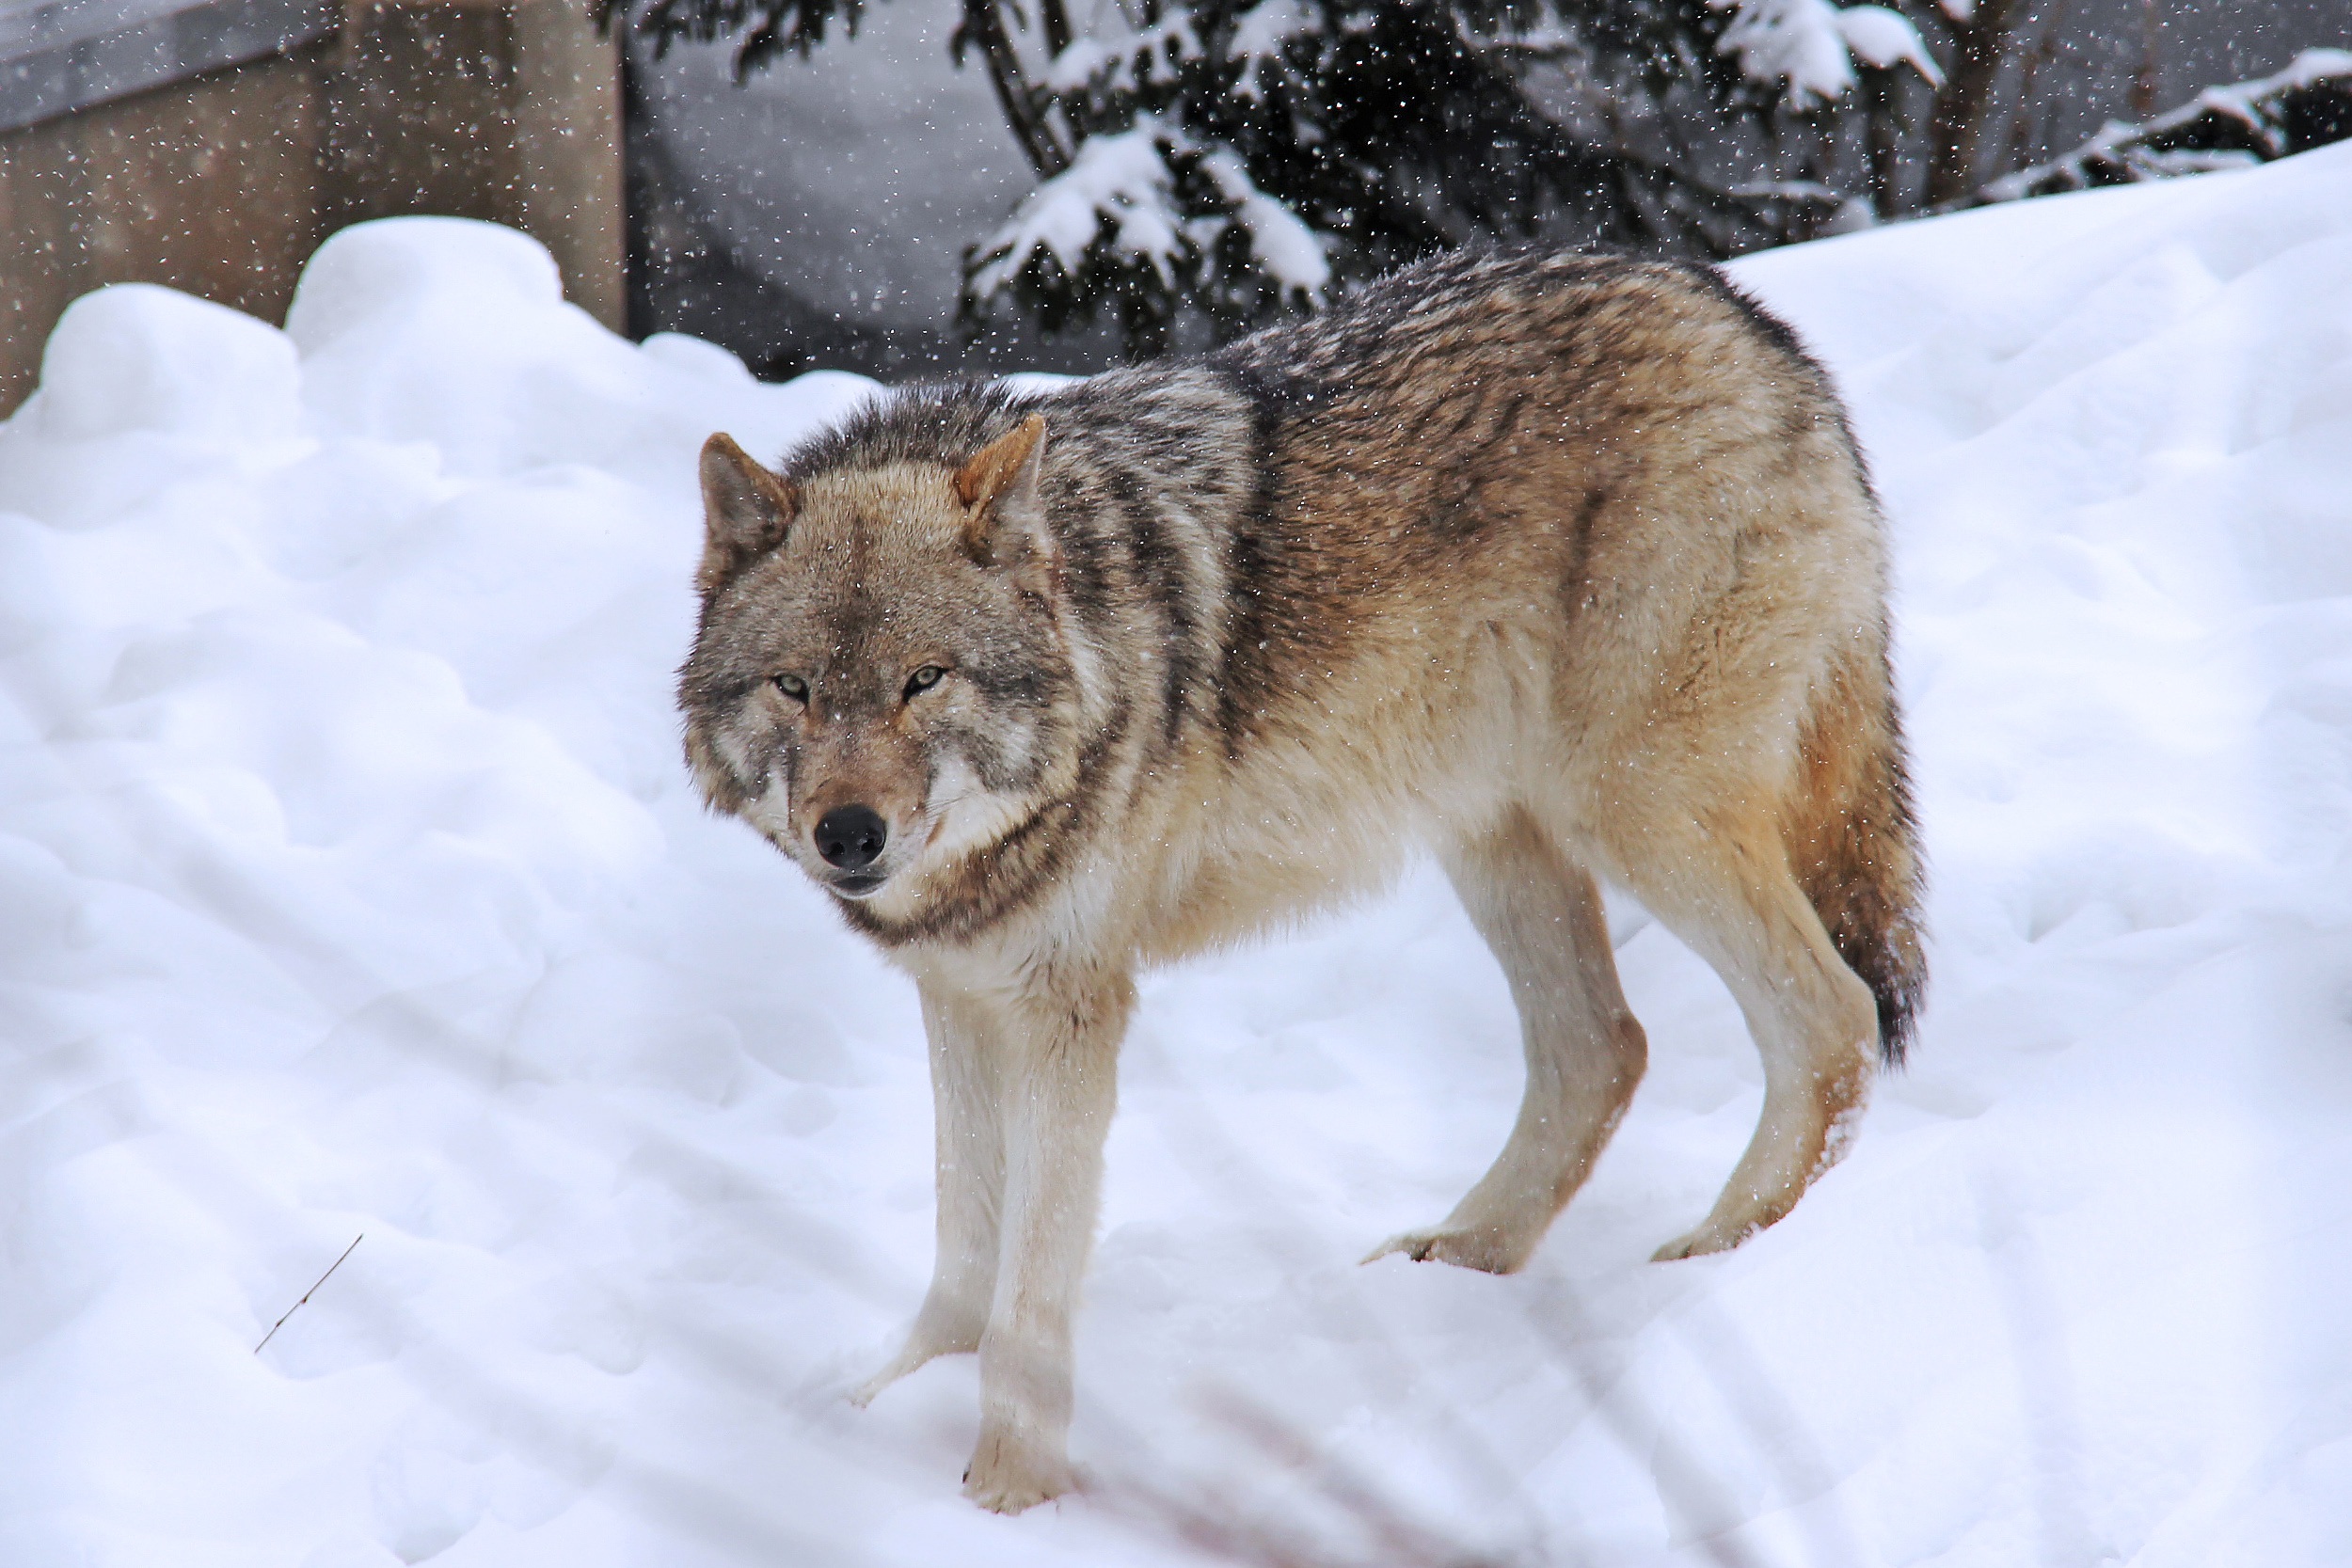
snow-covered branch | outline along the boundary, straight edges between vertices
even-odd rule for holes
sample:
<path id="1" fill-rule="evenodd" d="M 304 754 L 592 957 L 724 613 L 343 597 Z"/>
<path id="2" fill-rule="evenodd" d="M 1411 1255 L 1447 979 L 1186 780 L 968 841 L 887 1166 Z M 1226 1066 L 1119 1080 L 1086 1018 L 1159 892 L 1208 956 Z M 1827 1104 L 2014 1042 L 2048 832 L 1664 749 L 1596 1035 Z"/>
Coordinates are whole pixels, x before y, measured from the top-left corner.
<path id="1" fill-rule="evenodd" d="M 1130 130 L 1085 138 L 1070 169 L 1040 185 L 989 241 L 968 280 L 967 293 L 977 303 L 1008 290 L 1040 254 L 1049 257 L 1066 278 L 1080 277 L 1093 248 L 1106 241 L 1112 258 L 1147 262 L 1164 288 L 1174 292 L 1184 275 L 1232 225 L 1240 227 L 1250 261 L 1288 300 L 1312 307 L 1324 302 L 1332 281 L 1327 242 L 1281 201 L 1258 188 L 1240 155 L 1223 146 L 1203 146 L 1154 115 L 1138 113 Z M 1180 200 L 1180 165 L 1188 162 L 1206 181 L 1207 191 Z"/>
<path id="2" fill-rule="evenodd" d="M 1150 261 L 1164 281 L 1173 286 L 1173 269 L 1189 248 L 1182 219 L 1171 203 L 1174 176 L 1163 149 L 1174 146 L 1179 136 L 1150 115 L 1138 115 L 1128 132 L 1090 136 L 1080 143 L 1072 166 L 1033 190 L 983 248 L 985 262 L 971 277 L 969 291 L 982 299 L 1005 290 L 1041 250 L 1052 257 L 1067 277 L 1077 277 L 1088 252 L 1108 223 L 1115 253 Z"/>
<path id="3" fill-rule="evenodd" d="M 1225 200 L 1234 208 L 1233 219 L 1247 233 L 1251 252 L 1261 270 L 1277 282 L 1286 297 L 1295 295 L 1313 305 L 1325 300 L 1331 281 L 1327 239 L 1311 229 L 1288 206 L 1261 191 L 1251 180 L 1241 159 L 1229 150 L 1218 148 L 1205 153 L 1199 163 Z"/>
<path id="4" fill-rule="evenodd" d="M 1979 188 L 1971 204 L 1981 204 L 2229 168 L 2269 161 L 2344 135 L 2352 126 L 2352 51 L 2315 49 L 2303 52 L 2286 69 L 2268 78 L 2204 89 L 2192 103 L 2141 125 L 2113 122 L 2066 156 L 2002 177 Z"/>
<path id="5" fill-rule="evenodd" d="M 1708 0 L 1708 8 L 1734 12 L 1716 47 L 1719 53 L 1736 55 L 1741 75 L 1752 83 L 1780 92 L 1799 113 L 1836 102 L 1854 87 L 1854 63 L 1881 70 L 1909 63 L 1931 83 L 1941 83 L 1942 75 L 1914 25 L 1898 12 L 1877 5 L 1840 8 L 1823 0 Z"/>
<path id="6" fill-rule="evenodd" d="M 1865 4 L 1845 7 L 1836 14 L 1838 31 L 1854 59 L 1866 67 L 1878 70 L 1891 70 L 1910 65 L 1931 87 L 1941 87 L 1945 76 L 1911 21 L 1887 7 Z"/>

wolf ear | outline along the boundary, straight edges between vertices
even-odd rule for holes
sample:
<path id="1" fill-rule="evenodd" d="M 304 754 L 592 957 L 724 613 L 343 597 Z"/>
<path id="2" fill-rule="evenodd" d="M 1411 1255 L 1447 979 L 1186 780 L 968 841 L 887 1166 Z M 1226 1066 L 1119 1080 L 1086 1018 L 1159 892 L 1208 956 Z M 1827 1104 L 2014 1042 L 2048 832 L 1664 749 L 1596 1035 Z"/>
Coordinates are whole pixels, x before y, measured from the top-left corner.
<path id="1" fill-rule="evenodd" d="M 993 564 L 1009 553 L 1005 547 L 1008 533 L 1025 535 L 1041 555 L 1050 559 L 1052 539 L 1045 529 L 1039 491 L 1045 443 L 1045 420 L 1034 412 L 1013 430 L 986 446 L 955 473 L 951 482 L 957 498 L 967 510 L 962 540 L 967 552 L 981 564 Z"/>
<path id="2" fill-rule="evenodd" d="M 706 513 L 707 539 L 698 578 L 704 593 L 711 592 L 743 563 L 783 542 L 797 510 L 797 499 L 789 483 L 754 460 L 725 433 L 713 434 L 701 450 L 700 479 Z"/>

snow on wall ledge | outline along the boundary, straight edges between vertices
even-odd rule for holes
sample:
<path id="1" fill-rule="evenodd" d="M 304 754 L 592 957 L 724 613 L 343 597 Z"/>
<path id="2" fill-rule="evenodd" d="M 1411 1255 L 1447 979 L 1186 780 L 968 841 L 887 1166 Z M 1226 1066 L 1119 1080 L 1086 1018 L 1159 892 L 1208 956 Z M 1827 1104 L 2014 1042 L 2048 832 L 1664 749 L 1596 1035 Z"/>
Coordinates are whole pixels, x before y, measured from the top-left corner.
<path id="1" fill-rule="evenodd" d="M 39 393 L 0 432 L 1 1180 L 0 1560 L 14 1564 L 1171 1563 L 1215 1560 L 1149 1497 L 1215 1497 L 1217 1519 L 1363 1560 L 1362 1522 L 1219 1411 L 1249 1403 L 1456 1547 L 1518 1562 L 2335 1564 L 2352 1558 L 2352 146 L 2238 174 L 2027 203 L 1766 254 L 1733 269 L 1813 341 L 1851 394 L 1899 533 L 1900 651 L 1933 875 L 1936 985 L 1914 1071 L 1887 1082 L 1855 1153 L 1787 1221 L 1729 1258 L 1658 1267 L 1641 1259 L 1701 1211 L 1754 1121 L 1760 1080 L 1732 1005 L 1700 964 L 1651 927 L 1620 954 L 1654 1067 L 1617 1144 L 1527 1273 L 1505 1280 L 1358 1257 L 1373 1239 L 1442 1212 L 1501 1141 L 1518 1094 L 1514 1026 L 1501 979 L 1435 875 L 1305 937 L 1156 978 L 1132 1041 L 1081 1349 L 1077 1453 L 1093 1493 L 1007 1522 L 954 1497 L 973 1412 L 971 1366 L 939 1363 L 859 1414 L 841 1399 L 915 1307 L 929 1260 L 929 1103 L 914 1000 L 769 850 L 696 808 L 677 763 L 668 682 L 691 629 L 694 448 L 714 428 L 767 451 L 871 393 L 839 374 L 762 388 L 707 344 L 613 340 L 563 302 L 544 252 L 501 230 L 412 218 L 345 230 L 314 261 L 286 331 L 152 287 L 87 295 L 57 327 Z M 257 1356 L 262 1333 L 361 1232 L 353 1256 Z"/>

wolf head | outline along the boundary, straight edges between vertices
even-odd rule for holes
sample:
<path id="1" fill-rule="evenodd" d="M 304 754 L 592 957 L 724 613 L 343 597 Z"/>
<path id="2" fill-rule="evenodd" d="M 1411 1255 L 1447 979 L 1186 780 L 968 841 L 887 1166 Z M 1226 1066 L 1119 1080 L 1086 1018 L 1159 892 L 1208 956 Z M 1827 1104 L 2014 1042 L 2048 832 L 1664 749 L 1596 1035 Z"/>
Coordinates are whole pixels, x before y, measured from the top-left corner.
<path id="1" fill-rule="evenodd" d="M 1057 562 L 1039 488 L 1047 443 L 1042 417 L 1034 414 L 957 463 L 880 446 L 828 450 L 811 470 L 786 476 L 760 467 L 725 435 L 712 436 L 700 458 L 707 533 L 699 579 L 704 601 L 695 647 L 680 677 L 688 760 L 709 804 L 752 824 L 833 894 L 882 908 L 919 897 L 923 875 L 1008 833 L 1050 798 L 1074 677 L 1056 606 Z"/>

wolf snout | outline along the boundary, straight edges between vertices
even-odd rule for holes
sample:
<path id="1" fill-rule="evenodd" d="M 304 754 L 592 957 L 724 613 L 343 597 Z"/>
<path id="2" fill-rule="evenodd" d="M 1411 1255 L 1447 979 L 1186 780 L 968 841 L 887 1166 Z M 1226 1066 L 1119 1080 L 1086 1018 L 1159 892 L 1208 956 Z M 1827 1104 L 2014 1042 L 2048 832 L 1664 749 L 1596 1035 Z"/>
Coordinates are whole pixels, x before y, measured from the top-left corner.
<path id="1" fill-rule="evenodd" d="M 814 832 L 814 846 L 825 863 L 848 872 L 866 868 L 881 855 L 889 835 L 884 818 L 864 803 L 834 807 L 820 818 Z"/>

